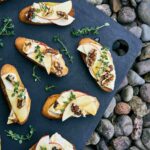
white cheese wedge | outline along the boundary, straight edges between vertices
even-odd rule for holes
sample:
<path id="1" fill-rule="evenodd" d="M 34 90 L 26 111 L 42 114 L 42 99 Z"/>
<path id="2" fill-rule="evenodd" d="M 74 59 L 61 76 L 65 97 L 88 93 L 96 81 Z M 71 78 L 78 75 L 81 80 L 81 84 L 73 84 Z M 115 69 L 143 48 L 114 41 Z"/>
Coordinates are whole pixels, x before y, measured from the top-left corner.
<path id="1" fill-rule="evenodd" d="M 85 117 L 87 114 L 94 115 L 92 116 L 96 115 L 97 111 L 99 107 L 99 103 L 97 99 L 94 97 L 86 95 L 82 96 L 79 97 L 75 100 L 68 104 L 68 106 L 66 107 L 62 117 L 62 121 L 64 121 L 71 117 L 79 117 L 82 115 L 77 115 L 73 113 L 75 112 L 72 112 L 71 108 L 72 104 L 77 105 L 81 111 L 83 116 Z"/>
<path id="2" fill-rule="evenodd" d="M 37 144 L 35 150 L 41 150 L 41 148 L 46 148 L 46 150 L 51 150 L 49 147 L 50 138 L 48 134 L 47 136 L 42 137 Z"/>
<path id="3" fill-rule="evenodd" d="M 20 123 L 21 122 L 26 121 L 24 120 L 28 117 L 30 106 L 30 102 L 27 101 L 29 98 L 29 96 L 27 90 L 25 91 L 26 99 L 26 100 L 25 104 L 22 108 L 18 109 L 17 104 L 17 95 L 16 95 L 13 97 L 12 98 L 13 91 L 7 90 L 6 88 L 6 92 L 8 96 L 10 104 L 11 104 L 12 109 L 16 116 Z"/>
<path id="4" fill-rule="evenodd" d="M 52 62 L 52 55 L 49 53 L 48 53 L 44 55 L 43 62 L 44 65 L 48 74 L 50 74 L 51 70 Z"/>
<path id="5" fill-rule="evenodd" d="M 73 145 L 61 136 L 60 134 L 56 133 L 52 135 L 50 139 L 50 143 L 57 143 L 61 145 L 63 149 L 64 150 L 74 150 Z"/>
<path id="6" fill-rule="evenodd" d="M 16 75 L 12 73 L 7 73 L 9 74 L 4 74 L 2 77 L 3 83 L 6 89 L 9 90 L 13 91 L 14 87 L 11 82 L 10 82 L 7 80 L 6 79 L 7 76 L 10 75 L 14 77 L 14 81 L 17 81 L 17 79 Z"/>

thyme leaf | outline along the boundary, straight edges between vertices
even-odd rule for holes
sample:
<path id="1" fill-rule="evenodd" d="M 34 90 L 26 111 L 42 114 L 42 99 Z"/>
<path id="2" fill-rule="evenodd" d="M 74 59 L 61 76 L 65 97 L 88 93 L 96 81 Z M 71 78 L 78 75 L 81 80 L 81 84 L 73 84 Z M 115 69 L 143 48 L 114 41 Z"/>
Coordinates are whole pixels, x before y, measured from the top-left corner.
<path id="1" fill-rule="evenodd" d="M 5 130 L 6 134 L 6 136 L 11 138 L 11 139 L 19 142 L 19 144 L 22 144 L 24 141 L 29 140 L 31 139 L 35 131 L 35 130 L 30 124 L 29 129 L 29 133 L 28 133 L 25 135 L 20 134 L 13 132 L 15 131 L 9 130 Z"/>
<path id="2" fill-rule="evenodd" d="M 43 61 L 44 56 L 40 50 L 40 46 L 36 46 L 35 49 L 35 53 L 37 54 L 35 58 L 36 60 L 37 58 L 40 63 Z"/>
<path id="3" fill-rule="evenodd" d="M 68 49 L 60 37 L 60 36 L 57 35 L 53 37 L 53 41 L 60 44 L 62 46 L 61 51 L 65 53 L 64 54 L 68 57 L 70 62 L 73 63 L 73 57 L 70 53 Z"/>
<path id="4" fill-rule="evenodd" d="M 45 91 L 51 91 L 51 90 L 56 88 L 56 86 L 54 85 L 46 85 L 45 87 Z"/>
<path id="5" fill-rule="evenodd" d="M 104 27 L 110 26 L 110 24 L 109 23 L 105 23 L 105 24 L 101 26 L 91 27 L 84 27 L 80 29 L 74 29 L 71 31 L 71 35 L 75 37 L 84 36 L 85 35 L 92 34 L 96 35 L 94 34 L 99 34 L 99 30 Z"/>
<path id="6" fill-rule="evenodd" d="M 35 82 L 40 81 L 41 81 L 41 77 L 36 74 L 35 69 L 38 67 L 36 66 L 33 67 L 32 77 L 33 77 Z"/>
<path id="7" fill-rule="evenodd" d="M 2 22 L 2 26 L 0 28 L 0 37 L 3 36 L 9 36 L 14 35 L 14 25 L 12 21 L 12 19 L 7 17 L 8 18 L 4 18 Z M 4 46 L 4 44 L 1 38 L 0 41 L 0 48 L 3 48 Z"/>

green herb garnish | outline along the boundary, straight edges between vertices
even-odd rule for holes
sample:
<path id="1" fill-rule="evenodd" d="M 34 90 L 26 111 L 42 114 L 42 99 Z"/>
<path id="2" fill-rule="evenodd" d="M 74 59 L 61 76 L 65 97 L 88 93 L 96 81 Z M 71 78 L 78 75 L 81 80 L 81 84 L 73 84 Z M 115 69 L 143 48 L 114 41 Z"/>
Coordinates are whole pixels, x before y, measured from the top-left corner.
<path id="1" fill-rule="evenodd" d="M 18 96 L 16 96 L 20 99 L 26 100 L 24 99 L 26 99 L 25 90 L 25 89 L 21 89 L 23 90 L 20 90 Z"/>
<path id="2" fill-rule="evenodd" d="M 12 19 L 8 18 L 4 18 L 3 21 L 2 26 L 0 28 L 0 37 L 3 36 L 9 36 L 14 35 L 14 25 L 12 21 Z M 4 44 L 1 38 L 0 40 L 0 48 L 4 47 Z"/>
<path id="3" fill-rule="evenodd" d="M 35 131 L 35 130 L 30 124 L 29 129 L 30 130 L 29 133 L 25 134 L 27 135 L 18 134 L 11 130 L 5 130 L 7 136 L 11 138 L 11 139 L 19 142 L 19 144 L 22 144 L 24 141 L 29 140 L 31 139 Z"/>
<path id="4" fill-rule="evenodd" d="M 73 63 L 73 57 L 68 50 L 61 38 L 57 35 L 53 37 L 53 41 L 58 43 L 62 46 L 61 51 L 65 53 L 64 54 L 68 57 L 70 62 Z"/>
<path id="5" fill-rule="evenodd" d="M 71 31 L 71 35 L 75 37 L 77 37 L 86 35 L 91 34 L 95 34 L 93 35 L 99 34 L 99 30 L 104 27 L 110 26 L 110 24 L 109 23 L 105 23 L 105 24 L 101 26 L 91 27 L 84 27 L 80 29 L 74 29 Z"/>
<path id="6" fill-rule="evenodd" d="M 32 77 L 33 77 L 35 82 L 40 81 L 41 81 L 41 77 L 36 74 L 35 69 L 38 67 L 36 66 L 33 67 Z"/>
<path id="7" fill-rule="evenodd" d="M 55 88 L 57 87 L 54 85 L 46 85 L 45 87 L 45 91 L 50 91 Z"/>
<path id="8" fill-rule="evenodd" d="M 71 91 L 69 99 L 69 101 L 73 101 L 72 100 L 76 99 L 76 95 L 74 95 L 72 91 Z"/>
<path id="9" fill-rule="evenodd" d="M 37 54 L 35 58 L 36 60 L 37 58 L 40 63 L 43 61 L 44 56 L 40 50 L 40 46 L 37 45 L 35 48 L 35 53 Z"/>
<path id="10" fill-rule="evenodd" d="M 40 146 L 40 150 L 47 150 L 47 148 L 42 146 Z"/>
<path id="11" fill-rule="evenodd" d="M 17 93 L 18 95 L 19 87 L 19 82 L 14 82 L 13 87 L 14 85 L 14 92 L 13 90 L 12 97 L 14 97 Z"/>

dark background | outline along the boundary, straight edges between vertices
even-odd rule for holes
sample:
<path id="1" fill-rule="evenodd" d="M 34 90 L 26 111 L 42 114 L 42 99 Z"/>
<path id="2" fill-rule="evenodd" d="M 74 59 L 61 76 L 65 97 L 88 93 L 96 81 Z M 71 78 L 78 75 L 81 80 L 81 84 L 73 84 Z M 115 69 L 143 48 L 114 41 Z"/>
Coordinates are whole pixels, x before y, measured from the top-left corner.
<path id="1" fill-rule="evenodd" d="M 41 26 L 29 25 L 21 23 L 18 19 L 18 14 L 21 9 L 28 5 L 32 4 L 33 0 L 20 0 L 22 1 L 14 0 L 9 0 L 9 1 L 0 5 L 0 16 L 1 22 L 3 17 L 11 17 L 15 25 L 15 36 L 3 38 L 5 45 L 3 49 L 0 49 L 0 55 L 3 59 L 0 63 L 0 67 L 4 64 L 8 63 L 12 64 L 17 68 L 23 82 L 28 90 L 29 93 L 32 100 L 31 112 L 28 120 L 23 126 L 17 125 L 7 125 L 6 123 L 10 112 L 6 103 L 5 99 L 2 94 L 2 92 L 0 89 L 0 133 L 2 140 L 2 150 L 8 150 L 12 149 L 17 150 L 28 150 L 30 146 L 37 142 L 42 135 L 51 134 L 57 132 L 63 135 L 68 140 L 76 145 L 77 150 L 83 150 L 85 143 L 90 136 L 100 120 L 105 110 L 127 72 L 131 66 L 141 47 L 141 42 L 129 33 L 118 24 L 113 21 L 94 7 L 83 0 L 73 0 L 73 4 L 76 12 L 75 16 L 76 20 L 72 25 L 65 27 L 60 27 L 53 25 L 45 25 Z M 125 40 L 129 44 L 129 49 L 127 54 L 123 56 L 118 56 L 111 50 L 114 62 L 116 68 L 117 78 L 115 86 L 115 90 L 111 93 L 107 93 L 102 91 L 94 80 L 91 76 L 86 66 L 83 62 L 77 49 L 76 51 L 78 43 L 81 38 L 71 38 L 70 32 L 73 27 L 78 28 L 85 26 L 92 26 L 101 25 L 105 23 L 105 22 L 109 22 L 111 25 L 100 30 L 100 34 L 96 36 L 92 36 L 93 38 L 100 37 L 100 42 L 111 49 L 113 44 L 116 40 L 121 39 Z M 51 47 L 59 49 L 59 45 L 52 42 L 52 36 L 59 34 L 66 42 L 67 46 L 74 58 L 73 64 L 70 64 L 67 58 L 64 56 L 67 64 L 70 69 L 69 73 L 66 77 L 58 78 L 52 75 L 48 76 L 45 70 L 39 68 L 36 72 L 42 77 L 42 81 L 38 83 L 35 83 L 32 77 L 32 69 L 34 64 L 25 58 L 21 55 L 17 51 L 14 46 L 14 42 L 17 36 L 22 36 L 45 42 Z M 101 104 L 99 111 L 95 117 L 88 116 L 87 118 L 78 118 L 80 119 L 73 118 L 63 122 L 55 120 L 49 120 L 41 115 L 41 109 L 44 103 L 46 98 L 50 95 L 64 91 L 70 89 L 79 90 L 85 92 L 98 98 Z M 28 133 L 28 125 L 32 125 L 36 130 L 36 132 L 31 140 L 26 142 L 21 145 L 7 137 L 4 131 L 5 129 L 9 129 L 13 130 L 18 133 L 22 134 Z M 46 84 L 47 85 L 52 85 L 52 84 L 56 86 L 56 89 L 49 92 L 45 92 L 44 88 Z M 38 3 L 38 0 L 34 1 Z"/>

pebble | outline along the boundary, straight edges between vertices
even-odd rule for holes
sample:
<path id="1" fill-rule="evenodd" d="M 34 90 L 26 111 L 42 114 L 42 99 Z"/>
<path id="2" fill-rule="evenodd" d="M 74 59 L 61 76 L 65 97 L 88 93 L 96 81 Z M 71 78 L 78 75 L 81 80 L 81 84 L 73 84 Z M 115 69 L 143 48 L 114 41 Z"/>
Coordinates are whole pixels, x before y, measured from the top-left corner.
<path id="1" fill-rule="evenodd" d="M 130 0 L 131 5 L 135 8 L 137 7 L 137 5 L 136 0 Z"/>
<path id="2" fill-rule="evenodd" d="M 129 102 L 129 104 L 131 107 L 131 108 L 135 115 L 139 116 L 140 117 L 144 117 L 148 112 L 147 106 L 145 102 L 142 101 L 140 97 L 136 96 L 133 96 L 132 100 Z"/>
<path id="3" fill-rule="evenodd" d="M 132 131 L 131 137 L 133 140 L 137 140 L 141 137 L 143 124 L 143 119 L 138 117 L 135 117 L 133 123 L 133 133 Z"/>
<path id="4" fill-rule="evenodd" d="M 131 142 L 129 138 L 125 136 L 122 136 L 118 137 L 114 139 L 113 139 L 112 143 L 115 150 L 125 150 L 129 148 L 131 144 Z"/>
<path id="5" fill-rule="evenodd" d="M 145 83 L 147 84 L 142 85 L 140 89 L 140 95 L 143 101 L 144 100 L 146 102 L 150 103 L 150 83 Z"/>
<path id="6" fill-rule="evenodd" d="M 110 103 L 105 112 L 104 115 L 105 118 L 109 118 L 110 116 L 113 112 L 116 105 L 116 100 L 117 99 L 113 98 Z"/>
<path id="7" fill-rule="evenodd" d="M 88 2 L 95 5 L 101 4 L 103 1 L 104 0 L 87 0 L 87 2 Z"/>
<path id="8" fill-rule="evenodd" d="M 119 12 L 118 17 L 118 21 L 121 23 L 125 24 L 133 22 L 135 20 L 136 16 L 134 9 L 133 9 L 130 7 L 123 7 Z"/>
<path id="9" fill-rule="evenodd" d="M 143 42 L 145 42 L 150 41 L 150 26 L 146 25 L 147 24 L 143 24 L 141 25 L 142 31 L 142 33 L 141 38 Z"/>
<path id="10" fill-rule="evenodd" d="M 132 27 L 128 30 L 138 38 L 140 38 L 142 34 L 142 29 L 140 27 L 136 26 Z"/>
<path id="11" fill-rule="evenodd" d="M 143 144 L 141 140 L 142 139 L 139 139 L 135 141 L 135 145 L 141 150 L 147 150 L 145 146 Z"/>
<path id="12" fill-rule="evenodd" d="M 121 0 L 122 5 L 125 6 L 129 5 L 129 0 Z"/>
<path id="13" fill-rule="evenodd" d="M 107 119 L 102 119 L 99 126 L 98 126 L 97 130 L 99 134 L 100 134 L 108 140 L 109 140 L 113 137 L 114 133 L 114 127 L 111 122 Z"/>
<path id="14" fill-rule="evenodd" d="M 120 0 L 110 0 L 110 4 L 113 11 L 113 12 L 117 13 L 121 8 L 121 4 Z"/>
<path id="15" fill-rule="evenodd" d="M 142 137 L 141 138 L 143 143 L 148 150 L 150 147 L 150 128 L 146 128 L 144 129 L 143 130 Z"/>
<path id="16" fill-rule="evenodd" d="M 100 137 L 97 132 L 94 132 L 91 137 L 87 142 L 86 145 L 94 145 L 98 144 L 99 140 L 100 142 Z"/>
<path id="17" fill-rule="evenodd" d="M 133 87 L 133 92 L 134 90 L 133 95 L 136 96 L 138 95 L 140 90 L 138 86 L 134 86 L 136 87 Z"/>
<path id="18" fill-rule="evenodd" d="M 136 71 L 130 70 L 128 73 L 127 78 L 128 76 L 128 81 L 131 86 L 143 85 L 145 82 L 146 81 L 135 72 Z"/>
<path id="19" fill-rule="evenodd" d="M 150 127 L 150 113 L 149 113 L 145 116 L 144 117 L 143 119 L 144 123 L 144 127 Z"/>
<path id="20" fill-rule="evenodd" d="M 101 139 L 97 146 L 96 145 L 97 149 L 98 150 L 109 150 L 109 149 L 104 139 Z"/>
<path id="21" fill-rule="evenodd" d="M 150 25 L 150 1 L 148 0 L 146 1 L 142 0 L 144 1 L 140 3 L 138 7 L 138 15 L 141 20 L 146 24 Z"/>
<path id="22" fill-rule="evenodd" d="M 89 146 L 87 146 L 83 148 L 85 149 L 83 150 L 95 150 L 91 147 Z"/>
<path id="23" fill-rule="evenodd" d="M 144 78 L 145 82 L 146 82 L 150 83 L 150 72 L 146 73 L 148 74 L 145 74 Z"/>
<path id="24" fill-rule="evenodd" d="M 141 60 L 149 59 L 150 57 L 150 45 L 149 45 L 145 47 L 144 47 L 141 52 L 140 59 Z"/>
<path id="25" fill-rule="evenodd" d="M 115 113 L 119 115 L 126 115 L 130 113 L 131 108 L 127 103 L 123 102 L 119 102 L 119 104 L 118 102 L 115 108 Z"/>
<path id="26" fill-rule="evenodd" d="M 121 94 L 121 98 L 126 102 L 128 102 L 132 99 L 133 95 L 133 91 L 134 93 L 133 88 L 133 87 L 129 85 L 130 86 L 125 87 L 122 91 Z"/>
<path id="27" fill-rule="evenodd" d="M 120 102 L 122 99 L 120 95 L 120 94 L 117 93 L 115 96 L 116 102 Z"/>
<path id="28" fill-rule="evenodd" d="M 111 16 L 112 13 L 109 5 L 107 4 L 103 4 L 101 5 L 97 5 L 96 7 L 108 16 Z"/>
<path id="29" fill-rule="evenodd" d="M 128 149 L 130 150 L 141 150 L 135 146 L 133 146 Z"/>
<path id="30" fill-rule="evenodd" d="M 121 115 L 123 116 L 119 116 L 115 122 L 114 127 L 115 131 L 115 135 L 116 137 L 121 136 L 123 135 L 128 136 L 132 133 L 133 129 L 133 125 L 132 121 L 130 117 L 126 115 Z"/>
<path id="31" fill-rule="evenodd" d="M 135 67 L 136 67 L 137 72 L 141 75 L 143 75 L 149 72 L 150 72 L 150 59 L 136 63 Z"/>

